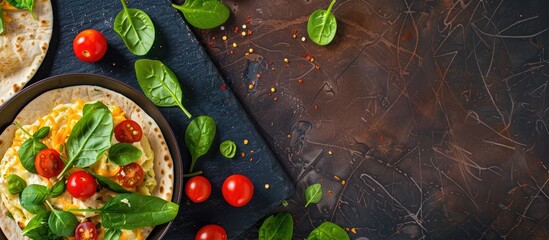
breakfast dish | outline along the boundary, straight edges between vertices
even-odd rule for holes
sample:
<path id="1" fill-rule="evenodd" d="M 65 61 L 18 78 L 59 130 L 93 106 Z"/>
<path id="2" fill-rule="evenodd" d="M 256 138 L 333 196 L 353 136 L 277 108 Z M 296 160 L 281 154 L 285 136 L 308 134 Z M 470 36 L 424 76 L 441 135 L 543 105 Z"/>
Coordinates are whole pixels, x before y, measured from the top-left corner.
<path id="1" fill-rule="evenodd" d="M 173 219 L 177 211 L 172 203 L 174 176 L 174 163 L 164 137 L 157 124 L 142 108 L 123 95 L 101 87 L 80 85 L 51 90 L 39 96 L 22 109 L 15 119 L 13 124 L 7 127 L 0 136 L 0 209 L 0 227 L 8 239 L 29 239 L 23 234 L 28 233 L 28 226 L 34 217 L 41 214 L 42 210 L 37 210 L 25 203 L 25 192 L 32 184 L 48 190 L 45 199 L 45 204 L 37 204 L 44 209 L 50 209 L 54 213 L 63 211 L 73 213 L 79 223 L 91 222 L 97 229 L 96 234 L 101 240 L 110 228 L 118 230 L 120 235 L 127 239 L 145 239 L 154 226 L 148 226 L 146 222 L 129 223 L 136 219 L 128 219 L 118 224 L 114 219 L 119 216 L 111 215 L 108 224 L 105 210 L 112 200 L 122 196 L 128 196 L 120 201 L 129 208 L 140 207 L 130 199 L 132 193 L 142 199 L 152 196 L 165 201 L 160 209 L 150 208 L 150 218 L 156 218 L 161 213 L 162 223 Z M 82 172 L 91 174 L 100 185 L 84 196 L 81 190 L 71 190 L 71 177 Z M 29 149 L 24 147 L 26 141 L 38 141 L 34 145 L 44 145 L 48 148 L 40 150 L 32 160 L 35 169 L 30 166 L 21 149 Z M 10 182 L 10 175 L 17 175 L 27 183 L 22 193 L 12 194 L 13 186 Z M 43 150 L 55 151 L 63 162 L 44 162 L 39 160 Z M 55 197 L 56 182 L 64 185 L 66 180 L 66 189 Z M 96 149 L 99 154 L 93 155 L 89 161 L 89 148 Z M 128 148 L 132 150 L 129 154 L 123 155 Z M 82 209 L 100 209 L 96 211 L 87 211 Z M 104 141 L 106 136 L 111 141 Z M 53 155 L 46 155 L 49 159 Z"/>

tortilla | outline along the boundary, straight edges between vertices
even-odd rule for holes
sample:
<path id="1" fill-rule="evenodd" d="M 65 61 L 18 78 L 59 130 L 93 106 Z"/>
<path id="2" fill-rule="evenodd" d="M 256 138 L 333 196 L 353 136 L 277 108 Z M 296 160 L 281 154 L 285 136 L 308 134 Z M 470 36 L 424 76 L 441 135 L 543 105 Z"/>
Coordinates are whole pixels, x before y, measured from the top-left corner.
<path id="1" fill-rule="evenodd" d="M 34 19 L 28 10 L 10 10 L 12 9 L 3 10 L 4 17 L 12 20 L 9 22 L 4 22 L 5 31 L 0 36 L 0 106 L 4 104 L 7 100 L 15 95 L 34 75 L 41 64 L 47 52 L 52 34 L 53 22 L 53 14 L 51 0 L 36 0 L 34 4 L 33 11 L 37 19 Z M 1 3 L 6 0 L 0 0 Z"/>
<path id="2" fill-rule="evenodd" d="M 158 184 L 151 194 L 169 201 L 172 200 L 174 176 L 173 175 L 173 161 L 166 142 L 162 133 L 158 125 L 144 110 L 131 100 L 120 94 L 104 88 L 95 86 L 73 86 L 49 91 L 41 95 L 29 103 L 17 116 L 15 120 L 23 125 L 32 124 L 36 119 L 49 113 L 56 106 L 62 104 L 72 103 L 80 99 L 85 102 L 96 101 L 100 101 L 107 105 L 116 105 L 122 108 L 127 118 L 135 121 L 141 125 L 144 134 L 149 140 L 150 145 L 154 152 L 154 167 L 155 177 Z M 14 220 L 8 217 L 6 209 L 2 201 L 0 207 L 1 212 L 0 217 L 0 226 L 8 239 L 29 239 L 22 236 L 22 231 Z M 0 136 L 0 158 L 2 158 L 10 146 L 15 135 L 16 127 L 11 124 Z M 151 233 L 152 228 L 144 228 L 142 234 L 145 237 Z M 0 185 L 0 194 L 9 194 L 4 185 Z M 4 179 L 8 176 L 1 176 L 6 173 L 0 173 L 0 179 Z M 0 168 L 6 163 L 0 161 Z"/>

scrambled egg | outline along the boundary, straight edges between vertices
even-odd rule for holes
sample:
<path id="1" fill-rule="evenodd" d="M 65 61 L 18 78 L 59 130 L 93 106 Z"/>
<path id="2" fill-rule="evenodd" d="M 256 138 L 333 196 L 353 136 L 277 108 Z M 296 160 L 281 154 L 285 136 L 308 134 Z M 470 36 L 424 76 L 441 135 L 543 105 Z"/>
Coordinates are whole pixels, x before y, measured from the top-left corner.
<path id="1" fill-rule="evenodd" d="M 8 184 L 5 179 L 11 174 L 16 174 L 24 179 L 29 184 L 39 184 L 51 188 L 55 182 L 51 180 L 29 172 L 21 164 L 18 155 L 18 149 L 28 137 L 19 128 L 15 133 L 12 145 L 3 157 L 0 172 L 1 187 L 3 193 L 1 199 L 20 227 L 24 228 L 34 215 L 24 209 L 20 204 L 18 195 L 12 195 L 7 192 Z M 44 126 L 50 127 L 50 132 L 48 136 L 41 140 L 48 148 L 52 148 L 61 153 L 63 146 L 66 142 L 74 126 L 82 116 L 82 111 L 85 103 L 80 100 L 74 103 L 58 105 L 48 114 L 38 119 L 33 124 L 22 126 L 27 132 L 34 133 Z M 143 169 L 145 173 L 145 181 L 135 189 L 130 190 L 143 194 L 150 195 L 157 184 L 153 167 L 154 161 L 154 155 L 147 138 L 144 134 L 141 141 L 132 144 L 143 152 L 142 157 L 136 161 Z M 58 209 L 85 208 L 99 208 L 116 194 L 107 189 L 103 189 L 84 201 L 74 198 L 66 191 L 57 198 L 51 199 L 51 203 Z M 107 159 L 105 154 L 90 168 L 96 173 L 115 180 L 120 167 Z M 126 118 L 121 108 L 117 106 L 109 106 L 113 118 L 114 126 Z M 124 230 L 121 239 L 142 239 L 140 229 Z M 98 221 L 99 217 L 96 213 L 74 213 L 80 221 L 87 217 L 94 221 Z M 101 240 L 104 231 L 99 230 Z M 112 144 L 117 143 L 113 136 Z"/>

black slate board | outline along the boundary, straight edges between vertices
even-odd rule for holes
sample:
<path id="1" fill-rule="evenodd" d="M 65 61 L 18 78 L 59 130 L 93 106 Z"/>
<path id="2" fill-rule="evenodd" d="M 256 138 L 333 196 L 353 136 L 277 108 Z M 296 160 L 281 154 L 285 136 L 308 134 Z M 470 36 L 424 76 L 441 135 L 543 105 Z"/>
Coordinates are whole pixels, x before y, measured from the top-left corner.
<path id="1" fill-rule="evenodd" d="M 204 170 L 204 175 L 212 181 L 212 194 L 209 200 L 201 204 L 186 204 L 186 197 L 181 204 L 180 212 L 165 239 L 193 239 L 197 230 L 204 225 L 213 223 L 222 225 L 227 231 L 229 238 L 233 239 L 266 215 L 274 207 L 293 193 L 293 185 L 284 172 L 230 89 L 224 91 L 220 88 L 225 82 L 186 24 L 179 12 L 172 8 L 170 1 L 151 1 L 143 0 L 129 1 L 128 7 L 141 9 L 148 13 L 156 26 L 156 40 L 154 46 L 146 56 L 140 57 L 131 54 L 120 39 L 112 29 L 113 22 L 116 15 L 122 8 L 120 1 L 83 1 L 59 0 L 53 1 L 54 17 L 54 32 L 45 61 L 29 85 L 46 77 L 71 72 L 94 73 L 116 78 L 140 90 L 135 77 L 133 63 L 139 58 L 160 59 L 177 75 L 184 90 L 184 104 L 194 116 L 203 115 L 213 116 L 217 123 L 217 137 L 208 155 L 198 161 L 196 169 Z M 71 43 L 78 32 L 91 27 L 103 32 L 110 44 L 106 57 L 96 64 L 83 63 L 74 56 Z M 241 173 L 251 178 L 256 190 L 253 199 L 247 206 L 240 208 L 231 207 L 222 198 L 220 189 L 224 178 L 235 173 Z M 183 165 L 186 169 L 191 163 L 183 139 L 186 126 L 190 121 L 179 108 L 160 108 L 161 111 L 170 124 L 178 140 L 184 161 Z M 223 139 L 232 139 L 237 143 L 238 153 L 235 159 L 230 160 L 220 157 L 218 146 Z M 244 139 L 250 140 L 248 145 L 243 144 Z M 241 157 L 241 152 L 246 153 L 245 157 Z M 269 184 L 269 188 L 265 188 L 265 184 Z"/>

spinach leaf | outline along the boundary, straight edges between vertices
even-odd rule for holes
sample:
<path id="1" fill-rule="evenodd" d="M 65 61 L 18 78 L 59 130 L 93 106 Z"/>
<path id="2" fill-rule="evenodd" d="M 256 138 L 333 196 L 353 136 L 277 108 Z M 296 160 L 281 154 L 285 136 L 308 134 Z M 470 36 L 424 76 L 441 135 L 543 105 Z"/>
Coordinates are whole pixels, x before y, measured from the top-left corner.
<path id="1" fill-rule="evenodd" d="M 24 229 L 23 228 L 22 235 L 23 235 L 35 240 L 45 240 L 54 239 L 47 224 L 50 213 L 49 211 L 45 211 L 37 214 L 29 221 Z"/>
<path id="2" fill-rule="evenodd" d="M 38 140 L 34 138 L 30 138 L 26 140 L 22 143 L 22 144 L 18 151 L 20 161 L 23 167 L 28 171 L 32 173 L 37 173 L 34 162 L 35 162 L 35 158 L 38 153 L 42 150 L 47 148 L 47 146 Z"/>
<path id="3" fill-rule="evenodd" d="M 184 107 L 181 102 L 183 95 L 178 79 L 172 71 L 160 61 L 147 59 L 140 59 L 135 62 L 135 69 L 138 82 L 144 93 L 155 105 L 163 107 L 179 106 L 189 119 L 193 116 Z"/>
<path id="4" fill-rule="evenodd" d="M 33 184 L 29 185 L 22 191 L 20 199 L 22 203 L 23 202 L 35 204 L 40 204 L 44 203 L 44 202 L 49 195 L 50 193 L 49 189 L 45 186 L 40 185 L 36 184 Z"/>
<path id="5" fill-rule="evenodd" d="M 306 203 L 305 207 L 312 203 L 315 204 L 319 202 L 322 198 L 322 189 L 321 184 L 317 183 L 318 184 L 315 184 L 308 186 L 305 192 Z"/>
<path id="6" fill-rule="evenodd" d="M 35 19 L 36 21 L 36 16 L 34 12 L 33 11 L 34 0 L 7 0 L 8 3 L 14 7 L 18 9 L 24 9 L 29 10 L 34 20 Z"/>
<path id="7" fill-rule="evenodd" d="M 236 152 L 236 145 L 233 141 L 229 140 L 224 140 L 220 145 L 220 151 L 222 155 L 226 158 L 232 158 L 235 156 Z"/>
<path id="8" fill-rule="evenodd" d="M 105 230 L 104 239 L 105 240 L 119 240 L 121 235 L 121 230 L 119 229 L 111 229 L 109 228 Z"/>
<path id="9" fill-rule="evenodd" d="M 3 11 L 1 7 L 0 9 L 0 33 L 1 35 L 4 31 L 4 26 L 3 15 Z"/>
<path id="10" fill-rule="evenodd" d="M 84 105 L 83 110 L 83 116 L 88 114 L 89 113 L 95 111 L 93 110 L 102 109 L 107 109 L 108 111 L 108 107 L 106 105 L 99 101 L 97 101 L 93 103 L 88 103 Z"/>
<path id="11" fill-rule="evenodd" d="M 189 171 L 191 173 L 198 158 L 207 153 L 214 139 L 216 132 L 216 123 L 211 117 L 207 116 L 199 116 L 192 120 L 189 124 L 186 129 L 185 136 L 185 143 L 191 155 L 191 159 L 192 159 Z"/>
<path id="12" fill-rule="evenodd" d="M 42 139 L 46 137 L 49 133 L 50 131 L 50 127 L 46 127 L 48 126 L 44 127 L 43 127 L 38 130 L 38 131 L 33 134 L 33 137 L 37 139 Z"/>
<path id="13" fill-rule="evenodd" d="M 127 143 L 117 143 L 110 147 L 108 154 L 108 158 L 113 162 L 121 166 L 124 166 L 136 161 L 137 160 L 142 156 L 142 151 L 140 150 L 136 147 L 131 144 Z"/>
<path id="14" fill-rule="evenodd" d="M 51 231 L 55 236 L 69 237 L 74 236 L 74 232 L 79 222 L 76 217 L 76 216 L 69 212 L 65 211 L 59 211 L 50 206 L 52 211 L 50 216 L 48 219 L 48 224 Z"/>
<path id="15" fill-rule="evenodd" d="M 54 184 L 50 190 L 50 196 L 54 198 L 58 197 L 59 196 L 64 192 L 66 188 L 65 181 L 63 178 L 62 180 L 61 180 Z"/>
<path id="16" fill-rule="evenodd" d="M 307 240 L 348 240 L 350 239 L 348 235 L 343 228 L 333 223 L 329 222 L 325 222 L 320 225 L 320 226 L 313 230 L 307 238 Z"/>
<path id="17" fill-rule="evenodd" d="M 158 197 L 131 193 L 126 193 L 124 194 L 120 194 L 106 202 L 102 208 L 98 209 L 69 209 L 69 211 L 82 212 L 96 212 L 100 213 L 101 222 L 103 227 L 115 229 L 132 229 L 162 224 L 170 221 L 174 219 L 178 213 L 179 207 L 177 204 L 165 200 Z"/>
<path id="18" fill-rule="evenodd" d="M 291 240 L 293 235 L 293 218 L 291 214 L 286 212 L 283 212 L 278 214 L 270 216 L 264 221 L 259 230 L 259 240 Z"/>
<path id="19" fill-rule="evenodd" d="M 113 131 L 113 121 L 111 111 L 104 109 L 97 109 L 85 115 L 75 124 L 66 144 L 66 149 L 69 160 L 65 167 L 58 176 L 59 178 L 69 169 L 74 165 L 78 167 L 86 167 L 96 162 L 99 157 L 111 146 L 111 142 Z"/>
<path id="20" fill-rule="evenodd" d="M 87 172 L 91 174 L 98 180 L 98 181 L 100 185 L 114 192 L 119 193 L 129 193 L 129 191 L 125 189 L 124 188 L 114 181 L 108 178 L 92 172 L 90 171 Z"/>
<path id="21" fill-rule="evenodd" d="M 222 2 L 218 0 L 186 0 L 183 5 L 178 5 L 172 4 L 173 7 L 181 11 L 188 23 L 195 27 L 202 29 L 209 29 L 217 27 L 226 22 L 230 15 L 230 11 L 228 7 Z"/>
<path id="22" fill-rule="evenodd" d="M 147 54 L 154 42 L 155 38 L 155 28 L 153 23 L 149 16 L 143 10 L 132 8 L 128 8 L 124 0 L 120 0 L 124 9 L 118 13 L 115 19 L 113 29 L 122 39 L 127 47 L 133 54 L 141 56 Z"/>
<path id="23" fill-rule="evenodd" d="M 16 195 L 20 193 L 25 189 L 27 185 L 24 179 L 23 179 L 19 176 L 15 174 L 11 174 L 7 177 L 8 187 L 9 194 Z"/>
<path id="24" fill-rule="evenodd" d="M 315 11 L 310 15 L 307 26 L 307 31 L 309 36 L 312 41 L 319 45 L 326 45 L 330 43 L 333 39 L 336 33 L 337 29 L 337 22 L 335 16 L 331 13 L 333 5 L 336 3 L 336 0 L 332 0 L 327 10 L 320 9 Z"/>

